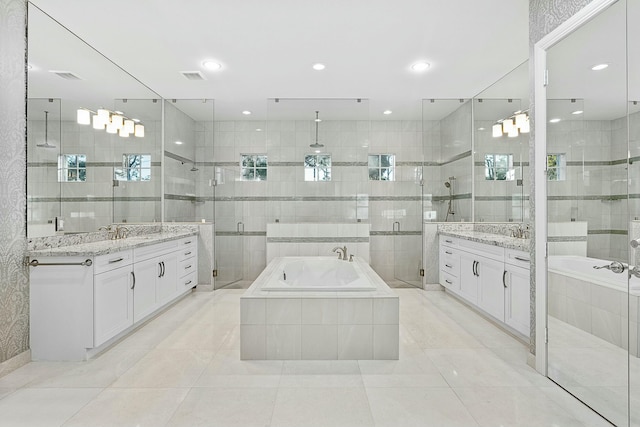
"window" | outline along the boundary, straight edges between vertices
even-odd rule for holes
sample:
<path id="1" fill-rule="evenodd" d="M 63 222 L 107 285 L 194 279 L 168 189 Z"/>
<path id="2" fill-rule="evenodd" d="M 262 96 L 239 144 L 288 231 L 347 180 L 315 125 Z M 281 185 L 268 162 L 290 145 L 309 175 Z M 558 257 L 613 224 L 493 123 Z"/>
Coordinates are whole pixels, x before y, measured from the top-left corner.
<path id="1" fill-rule="evenodd" d="M 61 154 L 58 158 L 58 182 L 86 182 L 86 155 L 82 154 Z"/>
<path id="2" fill-rule="evenodd" d="M 123 161 L 122 168 L 115 169 L 114 178 L 115 180 L 124 181 L 151 181 L 151 154 L 123 154 Z"/>
<path id="3" fill-rule="evenodd" d="M 515 170 L 513 166 L 513 154 L 485 154 L 485 180 L 498 180 L 513 181 L 515 178 Z"/>
<path id="4" fill-rule="evenodd" d="M 391 154 L 376 154 L 368 156 L 368 166 L 369 178 L 370 180 L 393 181 L 395 180 L 395 156 Z"/>
<path id="5" fill-rule="evenodd" d="M 331 155 L 327 154 L 312 154 L 305 156 L 304 165 L 304 181 L 331 181 Z"/>
<path id="6" fill-rule="evenodd" d="M 267 156 L 259 154 L 242 154 L 240 163 L 241 169 L 241 180 L 246 181 L 263 181 L 267 180 Z"/>
<path id="7" fill-rule="evenodd" d="M 550 181 L 562 181 L 566 180 L 566 155 L 563 153 L 559 153 L 555 154 L 547 154 L 547 179 Z"/>

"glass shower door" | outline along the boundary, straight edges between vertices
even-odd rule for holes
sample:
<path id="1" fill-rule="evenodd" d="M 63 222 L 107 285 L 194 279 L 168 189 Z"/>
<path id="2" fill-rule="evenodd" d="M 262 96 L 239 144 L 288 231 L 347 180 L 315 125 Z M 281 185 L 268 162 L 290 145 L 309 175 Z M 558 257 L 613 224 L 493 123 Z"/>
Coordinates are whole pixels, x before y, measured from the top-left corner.
<path id="1" fill-rule="evenodd" d="M 394 262 L 394 279 L 411 287 L 422 288 L 422 278 L 421 274 L 422 264 L 422 166 L 415 164 L 397 167 L 397 180 L 395 189 L 400 191 L 396 196 L 393 228 Z"/>
<path id="2" fill-rule="evenodd" d="M 235 200 L 236 189 L 237 183 L 240 179 L 238 171 L 221 167 L 215 167 L 214 203 L 215 219 L 215 290 L 231 286 L 235 283 L 243 279 L 244 252 L 243 237 L 244 232 L 243 215 L 243 202 Z"/>

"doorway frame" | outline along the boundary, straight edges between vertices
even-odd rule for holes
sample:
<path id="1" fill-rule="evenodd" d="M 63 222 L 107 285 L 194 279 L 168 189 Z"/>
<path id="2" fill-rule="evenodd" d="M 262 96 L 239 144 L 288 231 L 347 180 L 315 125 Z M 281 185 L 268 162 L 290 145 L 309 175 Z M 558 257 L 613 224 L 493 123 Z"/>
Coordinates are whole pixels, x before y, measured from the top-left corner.
<path id="1" fill-rule="evenodd" d="M 534 102 L 534 158 L 535 162 L 534 175 L 535 194 L 534 201 L 535 226 L 534 230 L 535 242 L 534 250 L 535 260 L 534 272 L 535 282 L 535 369 L 542 374 L 548 377 L 547 366 L 548 350 L 547 337 L 548 293 L 547 288 L 548 247 L 547 236 L 547 175 L 546 164 L 547 142 L 546 136 L 547 130 L 547 50 L 581 27 L 609 7 L 619 0 L 592 0 L 592 1 L 533 45 Z"/>

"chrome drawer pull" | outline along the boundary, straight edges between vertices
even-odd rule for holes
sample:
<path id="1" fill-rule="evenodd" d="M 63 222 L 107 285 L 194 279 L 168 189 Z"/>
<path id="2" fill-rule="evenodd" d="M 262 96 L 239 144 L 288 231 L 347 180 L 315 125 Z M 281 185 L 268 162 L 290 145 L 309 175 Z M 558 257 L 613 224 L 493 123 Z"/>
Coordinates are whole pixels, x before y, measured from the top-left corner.
<path id="1" fill-rule="evenodd" d="M 445 282 L 452 285 L 453 283 L 451 281 L 447 280 L 445 280 Z"/>
<path id="2" fill-rule="evenodd" d="M 189 265 L 184 268 L 185 270 L 188 269 L 192 268 L 192 265 Z"/>
<path id="3" fill-rule="evenodd" d="M 183 243 L 186 245 L 193 243 L 190 241 L 188 241 Z"/>
<path id="4" fill-rule="evenodd" d="M 451 240 L 445 240 L 446 243 L 453 243 L 453 241 Z"/>
<path id="5" fill-rule="evenodd" d="M 185 287 L 186 286 L 192 283 L 192 282 L 190 279 L 189 281 L 185 283 Z"/>
<path id="6" fill-rule="evenodd" d="M 452 268 L 452 265 L 446 264 L 445 263 L 445 267 L 450 268 Z"/>
<path id="7" fill-rule="evenodd" d="M 188 253 L 187 251 L 184 255 L 186 256 L 191 254 L 192 253 L 190 250 Z"/>
<path id="8" fill-rule="evenodd" d="M 109 264 L 113 263 L 117 263 L 118 262 L 123 261 L 124 258 L 121 257 L 121 258 L 110 260 L 108 262 Z"/>
<path id="9" fill-rule="evenodd" d="M 530 259 L 523 258 L 518 256 L 515 256 L 515 259 L 519 261 L 528 262 L 530 262 Z"/>
<path id="10" fill-rule="evenodd" d="M 452 252 L 446 251 L 445 250 L 445 254 L 452 255 Z"/>

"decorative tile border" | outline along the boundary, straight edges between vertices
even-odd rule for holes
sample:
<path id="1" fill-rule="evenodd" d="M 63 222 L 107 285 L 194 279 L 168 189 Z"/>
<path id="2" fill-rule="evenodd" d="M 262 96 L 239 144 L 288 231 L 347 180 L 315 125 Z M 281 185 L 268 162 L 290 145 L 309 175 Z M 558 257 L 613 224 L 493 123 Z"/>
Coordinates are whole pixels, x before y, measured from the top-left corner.
<path id="1" fill-rule="evenodd" d="M 348 243 L 369 243 L 369 237 L 354 237 L 328 236 L 326 237 L 267 237 L 267 243 L 339 243 L 343 242 Z"/>

